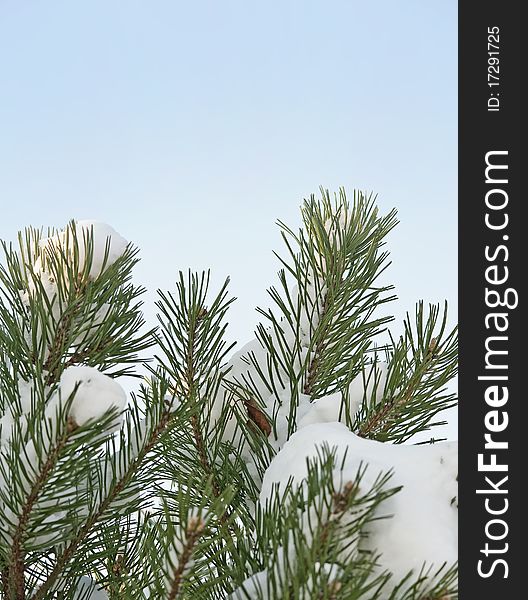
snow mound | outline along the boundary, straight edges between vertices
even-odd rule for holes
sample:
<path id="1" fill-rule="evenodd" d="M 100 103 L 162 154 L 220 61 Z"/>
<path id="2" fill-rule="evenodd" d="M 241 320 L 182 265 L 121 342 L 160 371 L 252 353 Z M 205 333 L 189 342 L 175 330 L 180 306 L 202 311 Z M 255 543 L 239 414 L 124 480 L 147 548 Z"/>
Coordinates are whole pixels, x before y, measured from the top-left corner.
<path id="1" fill-rule="evenodd" d="M 423 565 L 439 568 L 445 563 L 452 564 L 457 561 L 457 507 L 453 500 L 457 494 L 457 442 L 418 446 L 386 444 L 360 438 L 340 423 L 310 424 L 294 434 L 272 461 L 264 476 L 259 503 L 264 505 L 271 494 L 274 483 L 283 492 L 290 478 L 299 485 L 307 476 L 306 458 L 316 458 L 318 450 L 324 443 L 336 449 L 336 464 L 340 464 L 346 453 L 343 471 L 336 471 L 334 481 L 339 482 L 353 481 L 361 465 L 368 466 L 361 485 L 367 489 L 371 487 L 379 474 L 392 471 L 393 475 L 387 485 L 391 488 L 402 486 L 400 491 L 383 502 L 376 510 L 376 516 L 389 517 L 370 522 L 360 542 L 360 550 L 380 552 L 379 569 L 392 571 L 396 583 L 413 570 L 417 576 Z"/>
<path id="2" fill-rule="evenodd" d="M 332 393 L 308 404 L 308 408 L 298 421 L 298 428 L 300 429 L 310 424 L 336 422 L 346 423 L 353 422 L 354 418 L 364 401 L 378 403 L 382 400 L 387 377 L 388 367 L 387 362 L 376 362 L 367 365 L 363 373 L 361 373 L 350 382 L 348 392 L 348 399 L 344 398 L 341 392 Z"/>
<path id="3" fill-rule="evenodd" d="M 90 248 L 87 238 L 91 237 L 93 244 L 89 274 L 89 279 L 96 279 L 103 271 L 116 262 L 116 260 L 124 254 L 129 242 L 124 238 L 110 225 L 94 220 L 81 220 L 74 223 L 73 228 L 69 226 L 54 236 L 41 240 L 40 245 L 41 249 L 48 249 L 53 252 L 60 250 L 71 257 L 73 250 L 73 244 L 72 233 L 74 233 L 77 241 L 79 262 L 79 271 L 84 271 Z M 36 262 L 36 272 L 41 267 L 41 263 Z"/>
<path id="4" fill-rule="evenodd" d="M 126 407 L 126 395 L 122 387 L 113 379 L 94 368 L 86 366 L 72 366 L 64 370 L 59 383 L 59 393 L 64 403 L 74 392 L 77 388 L 70 410 L 70 415 L 77 425 L 81 426 L 91 420 L 97 420 L 102 418 L 108 410 L 115 408 L 121 412 Z M 121 423 L 116 423 L 116 428 Z"/>

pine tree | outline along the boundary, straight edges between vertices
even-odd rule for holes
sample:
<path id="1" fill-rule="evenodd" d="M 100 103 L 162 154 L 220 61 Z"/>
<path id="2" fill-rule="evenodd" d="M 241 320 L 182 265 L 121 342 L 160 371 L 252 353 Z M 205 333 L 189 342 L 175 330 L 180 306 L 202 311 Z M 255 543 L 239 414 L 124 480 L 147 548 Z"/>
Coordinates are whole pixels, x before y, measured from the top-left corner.
<path id="1" fill-rule="evenodd" d="M 277 285 L 269 289 L 271 308 L 258 309 L 261 319 L 254 340 L 234 355 L 225 335 L 231 303 L 227 280 L 218 292 L 211 292 L 209 273 L 180 273 L 172 290 L 158 293 L 159 326 L 147 331 L 141 312 L 142 288 L 131 283 L 138 252 L 111 228 L 95 222 L 72 222 L 62 231 L 25 230 L 15 245 L 3 243 L 4 259 L 0 269 L 0 562 L 2 599 L 155 599 L 360 599 L 451 600 L 456 598 L 456 445 L 447 443 L 412 443 L 438 425 L 437 415 L 457 403 L 449 385 L 457 369 L 457 332 L 447 330 L 447 307 L 418 305 L 399 336 L 391 335 L 386 308 L 394 298 L 392 287 L 378 283 L 389 263 L 384 240 L 397 223 L 394 211 L 380 217 L 374 198 L 356 191 L 350 203 L 342 189 L 333 198 L 323 190 L 302 203 L 302 226 L 297 232 L 279 221 L 284 245 Z M 128 400 L 119 382 L 135 376 L 136 392 Z"/>

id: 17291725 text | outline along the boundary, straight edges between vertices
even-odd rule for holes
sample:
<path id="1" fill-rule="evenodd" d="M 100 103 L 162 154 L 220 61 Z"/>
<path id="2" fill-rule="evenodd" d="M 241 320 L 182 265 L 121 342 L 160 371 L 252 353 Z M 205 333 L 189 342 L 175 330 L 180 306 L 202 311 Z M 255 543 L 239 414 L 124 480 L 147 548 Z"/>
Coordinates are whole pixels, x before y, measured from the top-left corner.
<path id="1" fill-rule="evenodd" d="M 498 112 L 500 108 L 500 29 L 498 26 L 488 27 L 488 41 L 487 45 L 488 51 L 488 60 L 487 77 L 489 92 L 487 103 L 487 110 L 491 112 Z"/>

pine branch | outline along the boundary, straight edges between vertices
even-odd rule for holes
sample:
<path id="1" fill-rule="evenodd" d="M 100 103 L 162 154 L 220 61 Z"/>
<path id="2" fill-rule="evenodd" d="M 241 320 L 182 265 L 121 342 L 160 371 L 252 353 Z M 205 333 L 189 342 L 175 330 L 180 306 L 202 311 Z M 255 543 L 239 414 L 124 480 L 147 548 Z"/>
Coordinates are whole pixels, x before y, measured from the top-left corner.
<path id="1" fill-rule="evenodd" d="M 40 491 L 48 477 L 49 473 L 55 464 L 59 453 L 66 442 L 65 437 L 54 450 L 43 467 L 22 509 L 18 524 L 14 532 L 11 559 L 11 563 L 9 569 L 9 577 L 15 596 L 16 600 L 23 600 L 25 595 L 24 586 L 24 556 L 23 543 L 25 531 L 33 507 L 38 497 Z"/>
<path id="2" fill-rule="evenodd" d="M 410 382 L 398 399 L 392 399 L 388 402 L 382 405 L 378 411 L 374 412 L 368 420 L 362 424 L 357 434 L 362 437 L 371 437 L 374 432 L 378 434 L 386 432 L 390 427 L 390 417 L 392 413 L 397 413 L 408 404 L 417 390 L 420 384 L 420 380 L 416 378 Z M 432 367 L 435 356 L 433 351 L 429 350 L 423 362 L 423 368 L 425 372 Z"/>
<path id="3" fill-rule="evenodd" d="M 379 285 L 379 278 L 389 264 L 384 240 L 396 223 L 395 212 L 380 217 L 372 196 L 357 192 L 349 203 L 343 189 L 333 198 L 323 189 L 320 198 L 310 197 L 302 206 L 302 227 L 296 231 L 279 222 L 286 251 L 276 287 L 269 288 L 272 309 L 258 311 L 263 319 L 248 350 L 225 362 L 232 347 L 225 343 L 226 315 L 232 301 L 227 294 L 227 280 L 216 295 L 209 297 L 209 273 L 178 275 L 174 293 L 159 293 L 159 330 L 144 333 L 139 297 L 144 291 L 130 282 L 137 251 L 129 246 L 111 254 L 111 240 L 107 237 L 103 253 L 94 228 L 80 228 L 73 222 L 59 233 L 28 230 L 19 236 L 19 250 L 4 244 L 5 260 L 0 266 L 0 508 L 6 515 L 0 531 L 1 584 L 7 600 L 89 597 L 92 589 L 106 590 L 111 599 L 152 597 L 199 599 L 257 597 L 380 600 L 446 600 L 456 594 L 456 568 L 446 567 L 412 572 L 397 582 L 376 563 L 386 550 L 375 547 L 385 500 L 399 491 L 388 487 L 389 474 L 362 478 L 368 466 L 361 464 L 354 478 L 330 439 L 306 465 L 306 477 L 269 489 L 268 466 L 300 424 L 336 419 L 364 437 L 399 444 L 437 424 L 433 417 L 453 404 L 456 397 L 445 388 L 456 373 L 456 332 L 447 332 L 446 313 L 433 306 L 426 315 L 420 303 L 413 322 L 407 316 L 402 337 L 381 347 L 377 343 L 391 317 L 383 312 L 393 286 Z M 76 429 L 68 418 L 75 394 L 63 404 L 69 369 L 80 364 L 116 377 L 133 372 L 139 353 L 155 342 L 159 345 L 151 375 L 127 409 L 117 433 L 113 411 L 95 416 Z M 384 348 L 388 354 L 386 364 L 377 358 Z M 58 398 L 57 414 L 48 418 Z"/>
<path id="4" fill-rule="evenodd" d="M 318 368 L 321 362 L 322 355 L 328 342 L 327 331 L 328 327 L 324 330 L 322 330 L 321 334 L 316 344 L 312 359 L 308 368 L 306 380 L 304 386 L 303 393 L 307 395 L 312 396 L 315 384 L 319 378 Z M 327 316 L 329 305 L 329 299 L 328 294 L 325 294 L 320 315 L 321 321 L 324 322 Z"/>
<path id="5" fill-rule="evenodd" d="M 26 533 L 32 511 L 38 499 L 40 494 L 57 464 L 60 457 L 70 437 L 77 427 L 70 419 L 66 428 L 49 453 L 46 460 L 40 469 L 36 479 L 27 496 L 21 508 L 20 515 L 13 534 L 11 552 L 8 562 L 7 575 L 9 582 L 9 588 L 14 594 L 15 600 L 24 600 L 25 594 L 24 569 L 25 571 L 24 560 L 25 555 L 24 544 Z"/>
<path id="6" fill-rule="evenodd" d="M 444 564 L 435 571 L 430 567 L 424 566 L 417 575 L 410 572 L 403 580 L 396 584 L 388 600 L 456 600 L 458 597 L 458 591 L 457 580 L 458 576 L 457 565 L 448 566 Z"/>
<path id="7" fill-rule="evenodd" d="M 187 391 L 187 396 L 186 400 L 190 401 L 197 392 L 198 383 L 196 380 L 196 362 L 200 358 L 196 356 L 197 348 L 197 338 L 202 320 L 207 313 L 205 307 L 196 305 L 197 313 L 189 321 L 187 333 L 187 347 L 185 357 L 185 388 Z M 207 454 L 198 416 L 195 414 L 191 414 L 191 423 L 196 446 L 202 467 L 207 476 L 211 478 L 214 492 L 217 498 L 221 492 L 217 478 L 211 467 Z"/>
<path id="8" fill-rule="evenodd" d="M 45 381 L 45 385 L 49 386 L 57 383 L 60 375 L 64 367 L 61 363 L 63 359 L 65 342 L 71 338 L 72 328 L 75 318 L 75 312 L 73 308 L 66 311 L 61 315 L 55 334 L 54 338 L 48 349 L 48 357 L 44 363 L 43 370 L 48 372 Z M 66 366 L 70 366 L 76 362 L 70 357 L 66 363 Z M 76 352 L 74 356 L 79 356 Z"/>
<path id="9" fill-rule="evenodd" d="M 423 303 L 417 305 L 414 328 L 408 315 L 404 324 L 405 332 L 398 342 L 393 344 L 393 354 L 389 363 L 389 373 L 382 400 L 379 404 L 366 405 L 359 416 L 358 435 L 382 441 L 405 442 L 418 432 L 426 430 L 437 424 L 430 422 L 436 414 L 454 405 L 454 394 L 444 394 L 446 384 L 456 375 L 458 354 L 456 330 L 447 333 L 447 306 L 438 327 L 440 311 L 439 306 L 431 306 L 428 315 L 424 314 Z"/>
<path id="10" fill-rule="evenodd" d="M 250 352 L 247 356 L 248 369 L 235 382 L 246 388 L 264 405 L 268 400 L 268 393 L 275 398 L 271 417 L 272 425 L 283 402 L 282 395 L 289 394 L 288 436 L 296 430 L 296 412 L 301 394 L 310 396 L 312 401 L 345 388 L 354 376 L 358 374 L 363 356 L 390 317 L 372 317 L 376 309 L 395 297 L 386 295 L 392 286 L 378 287 L 375 282 L 387 266 L 388 254 L 380 251 L 386 236 L 396 224 L 394 211 L 380 218 L 371 198 L 356 192 L 351 205 L 342 189 L 333 203 L 327 191 L 321 190 L 322 199 L 318 201 L 312 196 L 302 207 L 303 228 L 297 233 L 279 221 L 288 254 L 287 258 L 278 257 L 284 268 L 279 273 L 280 287 L 268 290 L 275 309 L 257 310 L 270 324 L 269 328 L 259 324 L 256 335 L 266 356 L 261 358 Z M 292 281 L 297 286 L 291 291 Z"/>
<path id="11" fill-rule="evenodd" d="M 106 588 L 108 592 L 109 600 L 119 600 L 121 597 L 122 589 L 121 581 L 127 574 L 126 570 L 125 559 L 123 555 L 118 555 L 115 562 L 110 566 L 110 570 L 112 574 L 112 578 L 118 582 L 113 583 Z"/>
<path id="12" fill-rule="evenodd" d="M 198 540 L 201 536 L 204 530 L 205 523 L 200 517 L 192 517 L 187 525 L 185 533 L 185 542 L 181 553 L 178 558 L 178 564 L 172 575 L 172 579 L 168 595 L 166 600 L 175 600 L 179 593 L 182 581 Z"/>
<path id="13" fill-rule="evenodd" d="M 73 539 L 57 554 L 55 565 L 43 583 L 30 600 L 45 600 L 46 596 L 79 548 L 111 506 L 114 501 L 130 482 L 142 463 L 171 423 L 171 413 L 165 411 L 160 421 L 150 434 L 148 439 L 136 457 L 129 465 L 119 480 L 114 483 L 108 492 L 105 499 L 89 517 L 78 531 Z"/>
<path id="14" fill-rule="evenodd" d="M 376 558 L 362 555 L 357 549 L 357 543 L 365 526 L 375 518 L 375 511 L 383 501 L 398 492 L 398 488 L 389 488 L 390 474 L 381 474 L 375 480 L 371 489 L 364 489 L 362 483 L 367 467 L 360 467 L 353 480 L 342 482 L 337 475 L 342 469 L 346 456 L 338 461 L 335 449 L 323 445 L 316 457 L 307 460 L 307 474 L 303 480 L 286 484 L 284 488 L 275 488 L 264 505 L 257 505 L 255 520 L 256 537 L 246 542 L 255 546 L 247 549 L 247 560 L 251 561 L 251 565 L 234 565 L 233 579 L 240 586 L 248 571 L 266 572 L 266 583 L 258 588 L 262 593 L 274 598 L 291 598 L 295 600 L 308 597 L 330 598 L 337 593 L 344 597 L 377 599 L 388 578 L 386 574 L 370 577 Z M 253 587 L 239 587 L 235 598 L 254 597 Z M 321 565 L 334 565 L 334 574 L 324 571 Z"/>
<path id="15" fill-rule="evenodd" d="M 227 300 L 227 279 L 220 291 L 208 306 L 206 305 L 209 285 L 209 273 L 195 274 L 188 273 L 187 286 L 182 272 L 176 285 L 177 297 L 160 292 L 160 300 L 157 305 L 161 312 L 159 318 L 162 333 L 157 340 L 166 357 L 158 359 L 163 370 L 175 383 L 175 389 L 182 403 L 191 407 L 191 425 L 200 464 L 206 476 L 211 479 L 215 495 L 219 497 L 222 491 L 216 471 L 212 465 L 204 439 L 203 424 L 199 416 L 207 399 L 202 397 L 203 391 L 211 388 L 211 384 L 221 378 L 220 366 L 223 358 L 232 346 L 226 347 L 223 337 L 226 325 L 221 322 L 233 299 Z M 218 391 L 218 382 L 212 388 Z"/>

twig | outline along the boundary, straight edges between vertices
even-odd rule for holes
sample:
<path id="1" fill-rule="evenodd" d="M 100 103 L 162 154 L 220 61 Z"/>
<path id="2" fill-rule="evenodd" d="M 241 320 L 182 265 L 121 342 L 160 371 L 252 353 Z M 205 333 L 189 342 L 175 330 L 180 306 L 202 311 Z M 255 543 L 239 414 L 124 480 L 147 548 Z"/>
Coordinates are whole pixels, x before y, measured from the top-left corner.
<path id="1" fill-rule="evenodd" d="M 195 363 L 196 337 L 199 324 L 207 313 L 203 307 L 198 312 L 196 320 L 191 321 L 188 332 L 189 338 L 186 355 L 185 381 L 188 392 L 188 397 L 192 398 L 196 387 L 194 361 Z M 215 497 L 219 497 L 221 493 L 221 489 L 216 476 L 211 467 L 207 454 L 205 444 L 201 430 L 198 416 L 194 414 L 191 417 L 191 424 L 196 447 L 198 452 L 200 462 L 206 474 L 210 477 Z"/>
<path id="2" fill-rule="evenodd" d="M 98 509 L 85 523 L 79 530 L 76 536 L 57 558 L 55 565 L 45 581 L 30 599 L 33 600 L 44 600 L 49 590 L 73 556 L 78 547 L 91 531 L 110 506 L 113 501 L 121 492 L 125 488 L 133 474 L 142 462 L 145 457 L 152 449 L 158 440 L 160 436 L 167 427 L 170 421 L 171 413 L 164 413 L 160 422 L 153 431 L 148 441 L 131 464 L 121 479 L 116 483 Z"/>
<path id="3" fill-rule="evenodd" d="M 191 558 L 197 541 L 203 532 L 205 524 L 201 518 L 196 517 L 192 517 L 189 521 L 186 531 L 186 540 L 177 567 L 174 572 L 172 582 L 167 599 L 170 600 L 175 600 L 180 589 L 181 584 L 185 574 L 186 568 Z"/>
<path id="4" fill-rule="evenodd" d="M 24 505 L 13 536 L 11 555 L 7 573 L 8 583 L 7 587 L 11 590 L 11 595 L 14 595 L 15 600 L 24 600 L 25 596 L 25 586 L 24 575 L 25 567 L 24 560 L 25 556 L 24 549 L 24 543 L 27 526 L 29 522 L 32 510 L 39 496 L 41 490 L 57 462 L 61 452 L 66 444 L 69 436 L 73 430 L 71 426 L 68 426 L 67 431 L 50 453 L 29 493 Z"/>
<path id="5" fill-rule="evenodd" d="M 422 376 L 416 378 L 409 386 L 402 397 L 398 400 L 392 400 L 388 402 L 377 412 L 376 412 L 362 425 L 357 433 L 361 437 L 367 437 L 382 424 L 387 425 L 390 413 L 397 410 L 408 402 L 412 397 L 422 378 L 437 356 L 437 339 L 433 338 L 430 343 L 423 364 L 423 371 Z"/>
<path id="6" fill-rule="evenodd" d="M 327 326 L 320 336 L 315 348 L 314 354 L 308 370 L 308 375 L 304 386 L 303 393 L 307 395 L 311 396 L 318 373 L 318 368 L 321 360 L 321 356 L 326 346 L 326 340 L 325 335 L 328 324 Z M 329 308 L 329 302 L 328 293 L 326 293 L 324 299 L 321 313 L 319 317 L 319 322 L 322 322 Z"/>

